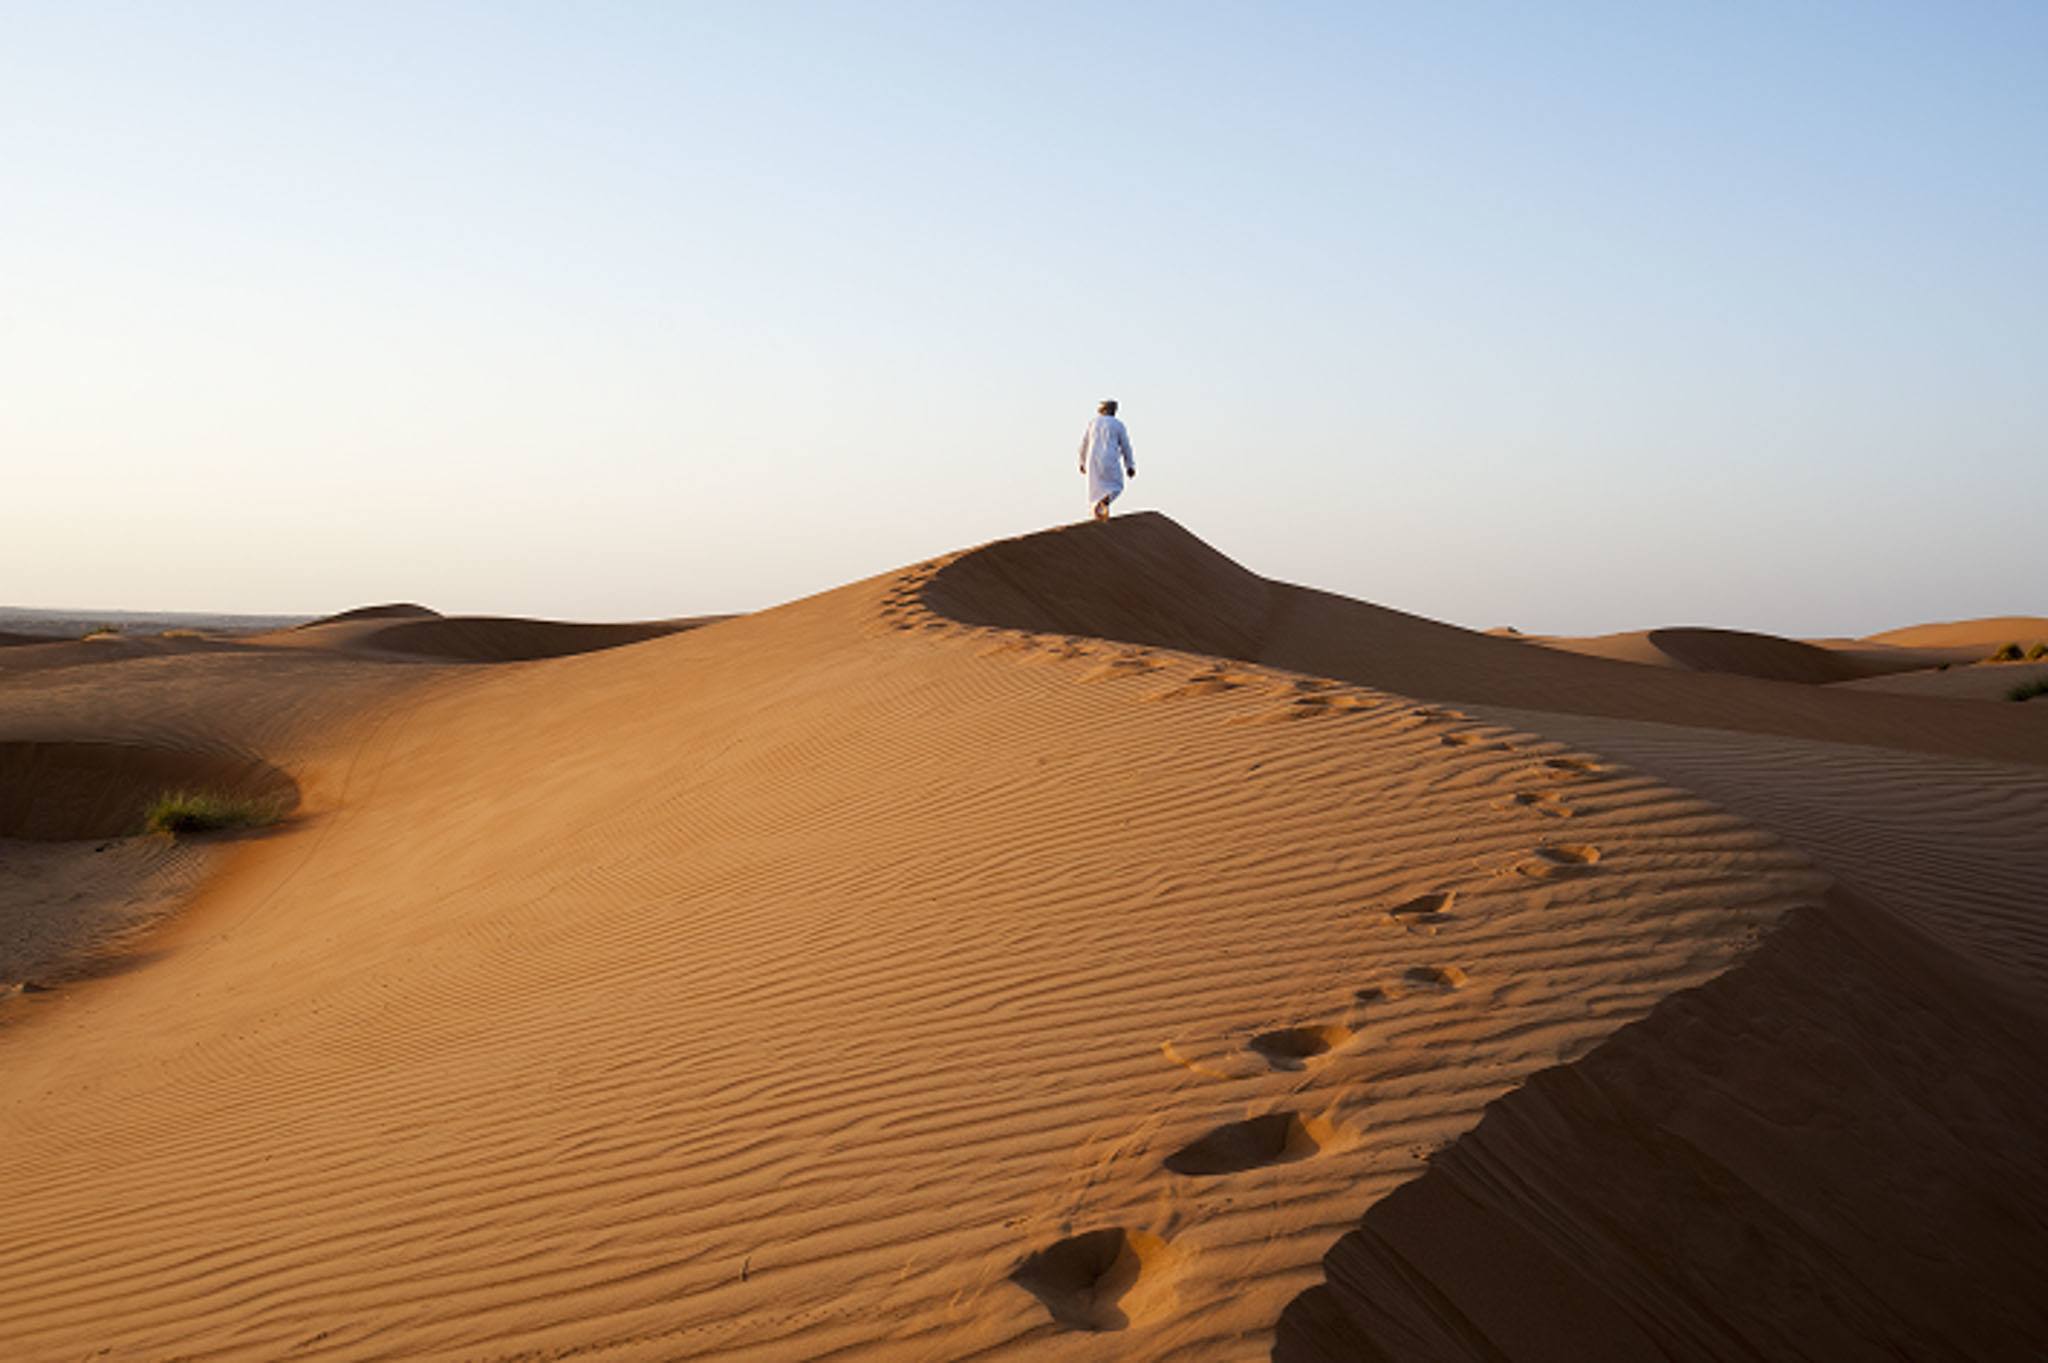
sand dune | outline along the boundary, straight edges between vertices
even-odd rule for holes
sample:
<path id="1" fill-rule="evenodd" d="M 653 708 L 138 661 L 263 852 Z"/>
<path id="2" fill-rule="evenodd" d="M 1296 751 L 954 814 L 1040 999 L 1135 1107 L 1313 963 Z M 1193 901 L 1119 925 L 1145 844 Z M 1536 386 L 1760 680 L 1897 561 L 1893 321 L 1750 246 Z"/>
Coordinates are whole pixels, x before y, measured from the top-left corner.
<path id="1" fill-rule="evenodd" d="M 443 618 L 440 612 L 415 603 L 388 603 L 353 608 L 305 622 L 297 629 L 313 629 L 328 625 L 366 620 L 431 619 Z"/>
<path id="2" fill-rule="evenodd" d="M 0 1314 L 22 1356 L 273 1358 L 971 1358 L 1584 1357 L 1648 1338 L 1676 1357 L 1784 1353 L 1785 1331 L 1858 1347 L 1953 1326 L 1955 1345 L 1996 1353 L 2040 1326 L 2009 1285 L 2043 1250 L 2032 1100 L 1992 1081 L 2025 1074 L 2038 934 L 2012 904 L 2048 751 L 2037 730 L 1992 708 L 1612 662 L 1535 649 L 1257 578 L 1157 516 L 1007 541 L 752 616 L 551 661 L 457 665 L 340 643 L 166 658 L 0 683 L 0 743 L 111 743 L 256 756 L 297 785 L 299 810 L 281 830 L 233 845 L 139 970 L 0 1003 L 0 1184 L 14 1232 L 0 1248 Z M 1921 814 L 1927 846 L 1970 819 L 1978 831 L 1889 892 L 1964 896 L 1916 919 L 1831 886 L 1821 861 L 1853 866 L 1867 821 Z M 1906 772 L 1831 824 L 1826 789 L 1790 787 L 1780 806 L 1701 798 L 1655 768 L 1730 790 L 1815 746 L 1859 743 Z M 1909 1253 L 1844 1252 L 1864 1225 L 1900 1234 Z M 1865 1158 L 1825 1163 L 1869 1121 L 1893 1122 Z M 1705 1233 L 1614 1228 L 1686 1207 Z M 2004 787 L 1987 802 L 1970 785 L 1995 751 Z M 1886 1308 L 1862 1336 L 1836 1327 L 1870 1300 Z M 1718 759 L 1708 722 L 1748 745 Z M 370 620 L 310 632 L 444 626 Z"/>
<path id="3" fill-rule="evenodd" d="M 1854 658 L 1810 644 L 1769 635 L 1707 628 L 1670 628 L 1591 637 L 1525 636 L 1529 642 L 1574 653 L 1648 665 L 1823 685 L 1874 674 L 1860 664 Z M 1916 659 L 1904 666 L 1922 666 Z"/>
<path id="4" fill-rule="evenodd" d="M 2019 642 L 2024 647 L 2048 640 L 2048 617 L 2026 616 L 2006 616 L 1924 624 L 1901 628 L 1869 636 L 1871 642 L 1913 648 L 1964 648 L 1989 651 L 2010 642 Z"/>
<path id="5" fill-rule="evenodd" d="M 1977 654 L 1971 649 L 1911 648 L 1844 639 L 1800 640 L 1733 630 L 1698 628 L 1670 628 L 1586 637 L 1550 636 L 1518 636 L 1530 642 L 1572 653 L 1642 664 L 1814 685 L 1834 684 L 1976 660 Z"/>
<path id="6" fill-rule="evenodd" d="M 1158 515 L 1127 517 L 1111 534 L 1091 534 L 1088 527 L 998 543 L 958 561 L 932 585 L 934 608 L 971 622 L 994 623 L 1003 616 L 1033 629 L 1181 648 L 1361 682 L 1413 696 L 1885 746 L 2002 761 L 2048 764 L 2048 730 L 2020 707 L 1962 707 L 1910 696 L 1785 684 L 1761 678 L 1708 675 L 1578 656 L 1448 626 L 1390 609 L 1257 577 Z"/>
<path id="7" fill-rule="evenodd" d="M 414 605 L 361 608 L 253 640 L 262 646 L 322 649 L 465 662 L 513 662 L 559 657 L 640 643 L 702 625 L 703 619 L 625 623 L 577 623 L 501 617 L 443 616 Z"/>

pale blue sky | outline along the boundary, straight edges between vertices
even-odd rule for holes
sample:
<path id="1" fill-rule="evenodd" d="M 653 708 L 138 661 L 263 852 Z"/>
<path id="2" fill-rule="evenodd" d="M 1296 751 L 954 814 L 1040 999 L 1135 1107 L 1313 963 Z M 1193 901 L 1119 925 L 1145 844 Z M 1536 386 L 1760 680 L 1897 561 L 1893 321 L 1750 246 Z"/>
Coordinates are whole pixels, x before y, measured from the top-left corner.
<path id="1" fill-rule="evenodd" d="M 1669 623 L 1855 633 L 1934 617 L 2047 610 L 2041 572 L 2048 457 L 2048 8 L 2038 4 L 1174 4 L 0 3 L 0 601 L 10 605 L 317 612 L 398 597 L 464 610 L 607 618 L 755 608 L 963 545 L 1084 515 L 1072 447 L 1098 396 L 1122 398 L 1142 469 L 1127 504 L 1161 509 L 1255 569 L 1463 624 L 1580 632 Z"/>

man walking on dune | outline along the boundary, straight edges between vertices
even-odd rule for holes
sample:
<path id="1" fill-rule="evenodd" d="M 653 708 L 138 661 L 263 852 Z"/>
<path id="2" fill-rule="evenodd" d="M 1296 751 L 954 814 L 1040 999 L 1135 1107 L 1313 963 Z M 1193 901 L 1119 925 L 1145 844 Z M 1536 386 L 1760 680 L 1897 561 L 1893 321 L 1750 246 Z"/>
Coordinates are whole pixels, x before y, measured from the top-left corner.
<path id="1" fill-rule="evenodd" d="M 1088 478 L 1088 492 L 1095 520 L 1107 520 L 1111 502 L 1123 491 L 1125 476 L 1135 477 L 1136 471 L 1131 444 L 1125 426 L 1117 417 L 1118 403 L 1112 399 L 1099 403 L 1098 414 L 1087 427 L 1080 445 L 1080 469 Z"/>

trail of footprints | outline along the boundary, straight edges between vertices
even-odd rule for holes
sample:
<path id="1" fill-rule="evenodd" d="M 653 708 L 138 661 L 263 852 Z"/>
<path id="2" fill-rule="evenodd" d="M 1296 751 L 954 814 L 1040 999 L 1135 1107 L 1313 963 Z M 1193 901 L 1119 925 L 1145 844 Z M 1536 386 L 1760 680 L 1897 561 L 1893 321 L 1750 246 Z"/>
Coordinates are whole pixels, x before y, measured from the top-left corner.
<path id="1" fill-rule="evenodd" d="M 1092 663 L 1080 679 L 1091 684 L 1149 678 L 1165 684 L 1143 699 L 1163 703 L 1222 696 L 1278 698 L 1275 708 L 1236 716 L 1237 722 L 1325 720 L 1405 711 L 1403 728 L 1441 731 L 1436 745 L 1474 754 L 1517 751 L 1516 744 L 1497 732 L 1477 730 L 1459 710 L 1415 705 L 1328 679 L 1301 676 L 1075 636 L 1054 636 L 1004 628 L 971 629 L 947 620 L 924 605 L 924 588 L 941 565 L 935 561 L 919 565 L 895 581 L 879 609 L 884 624 L 897 631 L 963 631 L 994 639 L 981 652 Z M 1008 1279 L 1033 1295 L 1058 1325 L 1091 1332 L 1126 1328 L 1170 1307 L 1179 1256 L 1168 1239 L 1114 1224 L 1069 1235 L 1026 1255 Z M 1314 1158 L 1342 1140 L 1346 1133 L 1322 1116 L 1277 1106 L 1266 1112 L 1222 1123 L 1162 1158 L 1160 1167 L 1177 1178 L 1204 1182 Z M 1305 1023 L 1255 1033 L 1242 1046 L 1277 1076 L 1309 1070 L 1355 1042 L 1361 1033 L 1342 1023 Z M 1563 821 L 1576 812 L 1560 788 L 1602 770 L 1598 764 L 1576 756 L 1533 757 L 1515 789 L 1489 806 L 1499 812 Z M 1601 850 L 1591 844 L 1544 841 L 1491 877 L 1549 881 L 1593 874 L 1601 864 Z M 1403 966 L 1393 978 L 1356 989 L 1353 1007 L 1383 1004 L 1414 994 L 1452 994 L 1471 983 L 1465 971 L 1454 963 Z M 1459 922 L 1459 889 L 1453 886 L 1424 893 L 1372 912 L 1410 933 L 1433 937 Z"/>

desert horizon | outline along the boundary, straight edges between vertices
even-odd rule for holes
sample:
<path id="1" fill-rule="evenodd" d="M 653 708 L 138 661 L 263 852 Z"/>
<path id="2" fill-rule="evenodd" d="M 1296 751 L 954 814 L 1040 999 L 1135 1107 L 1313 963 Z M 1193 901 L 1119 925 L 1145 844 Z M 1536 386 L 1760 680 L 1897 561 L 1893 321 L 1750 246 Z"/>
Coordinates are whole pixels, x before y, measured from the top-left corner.
<path id="1" fill-rule="evenodd" d="M 2039 560 L 2048 485 L 2048 6 L 1457 4 L 611 0 L 594 4 L 21 0 L 0 41 L 0 374 L 0 1363 L 2035 1363 L 2048 1348 L 2048 599 Z"/>

